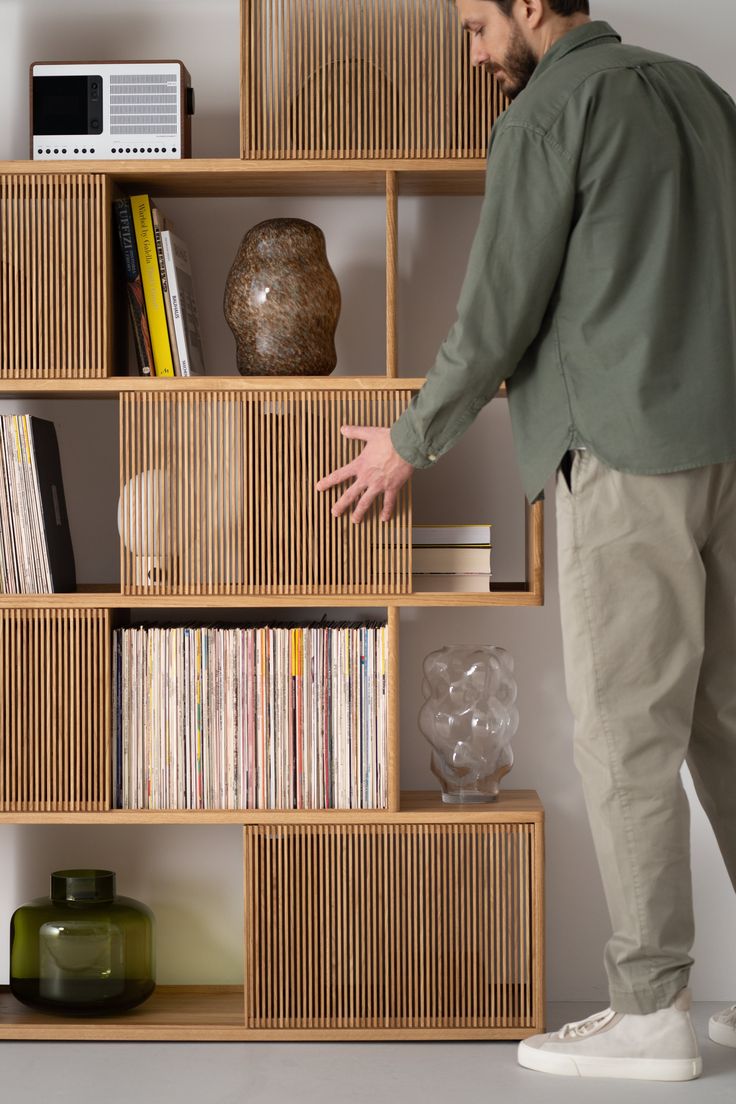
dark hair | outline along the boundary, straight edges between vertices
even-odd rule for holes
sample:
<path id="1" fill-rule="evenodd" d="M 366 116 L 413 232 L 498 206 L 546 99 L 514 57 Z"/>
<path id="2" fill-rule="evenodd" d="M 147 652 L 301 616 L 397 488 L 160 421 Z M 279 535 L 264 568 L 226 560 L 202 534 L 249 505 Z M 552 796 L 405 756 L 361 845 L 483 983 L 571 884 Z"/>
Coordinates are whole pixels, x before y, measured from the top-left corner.
<path id="1" fill-rule="evenodd" d="M 547 0 L 549 7 L 553 13 L 563 16 L 569 16 L 576 13 L 590 14 L 589 0 Z M 514 5 L 515 0 L 489 0 L 500 8 L 505 15 L 509 15 Z"/>

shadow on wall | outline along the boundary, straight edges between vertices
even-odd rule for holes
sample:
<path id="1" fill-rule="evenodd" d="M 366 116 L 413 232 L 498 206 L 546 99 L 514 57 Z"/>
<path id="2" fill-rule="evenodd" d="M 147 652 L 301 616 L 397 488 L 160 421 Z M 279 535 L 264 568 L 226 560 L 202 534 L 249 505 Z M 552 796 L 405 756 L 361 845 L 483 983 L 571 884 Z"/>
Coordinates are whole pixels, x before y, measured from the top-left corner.
<path id="1" fill-rule="evenodd" d="M 399 371 L 402 376 L 424 376 L 432 365 L 438 349 L 456 318 L 456 308 L 480 211 L 481 197 L 404 197 L 399 200 L 398 222 L 400 267 L 398 297 Z"/>

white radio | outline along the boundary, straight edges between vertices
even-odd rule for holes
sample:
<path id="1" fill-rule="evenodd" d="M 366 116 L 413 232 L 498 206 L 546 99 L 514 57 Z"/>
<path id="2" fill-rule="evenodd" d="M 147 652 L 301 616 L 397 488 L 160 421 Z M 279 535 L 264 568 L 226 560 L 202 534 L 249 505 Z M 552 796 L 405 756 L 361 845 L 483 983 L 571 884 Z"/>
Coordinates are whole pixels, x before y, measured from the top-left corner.
<path id="1" fill-rule="evenodd" d="M 191 156 L 191 116 L 194 111 L 194 100 L 189 73 L 180 61 L 152 61 L 144 62 L 35 63 L 31 65 L 31 155 L 34 160 L 180 158 Z"/>

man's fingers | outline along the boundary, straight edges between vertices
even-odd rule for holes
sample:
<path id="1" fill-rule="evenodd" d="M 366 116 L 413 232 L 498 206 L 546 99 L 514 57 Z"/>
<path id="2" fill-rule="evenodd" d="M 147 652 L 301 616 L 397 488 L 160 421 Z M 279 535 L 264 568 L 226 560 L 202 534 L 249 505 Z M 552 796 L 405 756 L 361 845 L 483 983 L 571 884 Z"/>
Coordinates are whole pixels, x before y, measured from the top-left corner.
<path id="1" fill-rule="evenodd" d="M 315 484 L 316 490 L 321 491 L 343 482 L 355 475 L 354 462 L 351 463 L 338 469 L 323 477 Z"/>
<path id="2" fill-rule="evenodd" d="M 368 440 L 375 432 L 375 427 L 371 427 L 348 425 L 342 425 L 341 430 L 344 436 L 364 440 Z"/>
<path id="3" fill-rule="evenodd" d="M 374 489 L 361 485 L 356 482 L 344 492 L 332 507 L 333 516 L 341 516 L 356 501 L 357 505 L 352 512 L 351 519 L 355 523 L 361 521 L 378 495 L 380 488 Z M 395 508 L 397 497 L 397 489 L 391 489 L 383 492 L 383 506 L 380 517 L 383 522 L 390 520 Z"/>
<path id="4" fill-rule="evenodd" d="M 363 493 L 358 504 L 352 513 L 351 520 L 354 523 L 360 522 L 370 507 L 378 492 L 377 491 L 366 488 Z"/>
<path id="5" fill-rule="evenodd" d="M 397 497 L 397 491 L 394 489 L 389 489 L 384 492 L 383 499 L 383 506 L 381 514 L 381 520 L 385 522 L 389 520 L 393 514 Z"/>
<path id="6" fill-rule="evenodd" d="M 365 487 L 355 482 L 351 487 L 346 490 L 334 504 L 331 511 L 334 516 L 339 516 L 357 499 L 358 499 L 365 489 Z"/>

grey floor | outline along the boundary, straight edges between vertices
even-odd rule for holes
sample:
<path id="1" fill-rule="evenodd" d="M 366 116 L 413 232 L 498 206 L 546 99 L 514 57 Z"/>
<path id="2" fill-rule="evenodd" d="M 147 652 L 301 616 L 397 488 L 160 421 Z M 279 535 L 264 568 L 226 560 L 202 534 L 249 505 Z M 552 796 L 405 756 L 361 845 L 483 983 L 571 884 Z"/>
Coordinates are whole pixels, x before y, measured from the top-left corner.
<path id="1" fill-rule="evenodd" d="M 516 1060 L 517 1043 L 485 1042 L 173 1044 L 93 1043 L 0 1043 L 0 1101 L 4 1104 L 37 1104 L 45 1099 L 56 1104 L 155 1104 L 168 1099 L 180 1104 L 340 1104 L 394 1104 L 456 1104 L 497 1101 L 507 1104 L 573 1102 L 620 1104 L 635 1084 L 635 1104 L 686 1098 L 716 1104 L 736 1102 L 736 1050 L 712 1043 L 707 1036 L 707 1018 L 722 1005 L 695 1003 L 692 1017 L 700 1042 L 704 1071 L 698 1080 L 675 1084 L 604 1079 L 580 1079 L 542 1074 L 519 1067 Z M 549 1031 L 600 1010 L 600 1003 L 550 1003 L 547 1022 Z"/>

